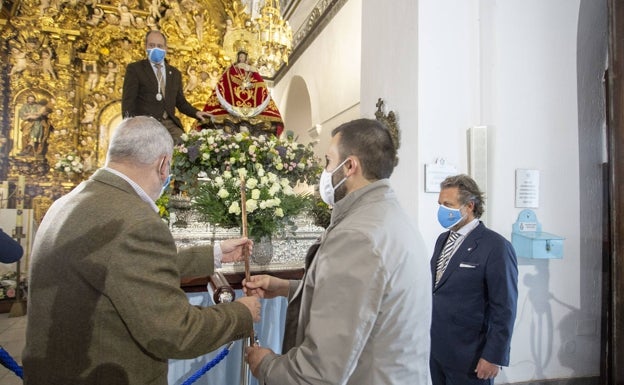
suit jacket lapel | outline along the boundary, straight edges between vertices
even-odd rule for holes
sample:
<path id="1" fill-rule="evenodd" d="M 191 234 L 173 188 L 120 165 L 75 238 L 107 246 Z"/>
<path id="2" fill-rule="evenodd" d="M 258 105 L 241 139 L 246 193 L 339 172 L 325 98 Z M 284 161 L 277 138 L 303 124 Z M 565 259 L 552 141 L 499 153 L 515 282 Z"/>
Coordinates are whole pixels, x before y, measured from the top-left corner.
<path id="1" fill-rule="evenodd" d="M 434 291 L 443 285 L 449 277 L 459 266 L 466 256 L 475 251 L 478 246 L 479 241 L 482 236 L 484 229 L 483 223 L 481 223 L 473 230 L 472 230 L 459 246 L 459 247 L 452 256 L 441 278 L 439 283 L 435 286 Z M 440 254 L 442 246 L 440 249 L 436 255 Z"/>

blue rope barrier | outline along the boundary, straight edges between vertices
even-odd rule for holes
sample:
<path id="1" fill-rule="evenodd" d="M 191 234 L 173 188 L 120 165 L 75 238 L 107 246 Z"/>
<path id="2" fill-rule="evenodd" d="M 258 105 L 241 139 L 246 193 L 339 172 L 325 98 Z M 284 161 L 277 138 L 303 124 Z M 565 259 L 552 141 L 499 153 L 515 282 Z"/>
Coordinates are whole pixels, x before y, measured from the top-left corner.
<path id="1" fill-rule="evenodd" d="M 23 370 L 4 348 L 0 346 L 0 364 L 1 364 L 8 369 L 14 372 L 19 378 L 23 379 Z"/>
<path id="2" fill-rule="evenodd" d="M 215 366 L 227 356 L 230 348 L 233 342 L 231 342 L 212 360 L 206 364 L 184 382 L 182 385 L 190 385 L 197 381 L 198 379 Z M 0 363 L 8 369 L 12 371 L 19 377 L 23 380 L 23 370 L 4 348 L 0 346 Z"/>
<path id="3" fill-rule="evenodd" d="M 197 381 L 197 380 L 221 361 L 226 357 L 233 342 L 230 342 L 215 358 L 206 364 L 185 381 L 182 385 L 190 385 Z"/>

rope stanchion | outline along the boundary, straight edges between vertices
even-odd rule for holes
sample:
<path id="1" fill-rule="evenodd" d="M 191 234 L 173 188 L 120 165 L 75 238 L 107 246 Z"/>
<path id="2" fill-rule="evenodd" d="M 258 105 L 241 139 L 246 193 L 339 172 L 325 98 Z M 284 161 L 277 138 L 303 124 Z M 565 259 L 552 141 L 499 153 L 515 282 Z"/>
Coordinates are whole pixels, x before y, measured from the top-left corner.
<path id="1" fill-rule="evenodd" d="M 23 370 L 4 348 L 0 346 L 0 363 L 5 367 L 15 373 L 18 377 L 23 379 Z"/>
<path id="2" fill-rule="evenodd" d="M 181 385 L 190 385 L 197 381 L 197 380 L 216 365 L 226 357 L 233 342 L 230 342 L 215 358 L 206 364 L 185 381 Z"/>

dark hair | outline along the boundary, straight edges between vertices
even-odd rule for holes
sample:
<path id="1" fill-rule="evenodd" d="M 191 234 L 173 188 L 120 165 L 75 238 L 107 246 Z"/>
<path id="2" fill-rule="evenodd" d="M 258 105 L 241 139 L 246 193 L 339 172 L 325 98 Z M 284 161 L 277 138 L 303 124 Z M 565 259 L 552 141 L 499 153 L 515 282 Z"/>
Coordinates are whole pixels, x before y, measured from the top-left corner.
<path id="1" fill-rule="evenodd" d="M 241 54 L 244 54 L 245 56 L 245 60 L 246 62 L 249 58 L 248 52 L 242 49 L 238 51 L 236 55 L 236 63 L 240 62 L 239 61 L 239 58 Z"/>
<path id="2" fill-rule="evenodd" d="M 369 180 L 378 180 L 390 177 L 397 163 L 396 150 L 394 146 L 392 138 L 387 128 L 380 122 L 376 120 L 363 118 L 354 120 L 343 124 L 339 126 L 332 131 L 332 137 L 338 134 L 341 134 L 338 148 L 341 161 L 351 155 L 357 156 L 361 163 L 363 176 Z"/>
<path id="3" fill-rule="evenodd" d="M 165 42 L 165 47 L 167 43 L 167 38 L 165 34 L 159 30 L 151 30 L 146 33 L 145 38 L 144 44 L 147 45 L 147 40 L 151 33 L 157 33 L 159 34 L 163 37 Z"/>
<path id="4" fill-rule="evenodd" d="M 443 180 L 440 184 L 441 189 L 458 187 L 459 195 L 459 200 L 462 205 L 468 204 L 470 201 L 474 203 L 473 213 L 476 218 L 480 218 L 484 211 L 484 202 L 485 198 L 483 192 L 481 192 L 476 182 L 469 176 L 465 174 L 458 174 L 460 175 L 450 176 Z"/>

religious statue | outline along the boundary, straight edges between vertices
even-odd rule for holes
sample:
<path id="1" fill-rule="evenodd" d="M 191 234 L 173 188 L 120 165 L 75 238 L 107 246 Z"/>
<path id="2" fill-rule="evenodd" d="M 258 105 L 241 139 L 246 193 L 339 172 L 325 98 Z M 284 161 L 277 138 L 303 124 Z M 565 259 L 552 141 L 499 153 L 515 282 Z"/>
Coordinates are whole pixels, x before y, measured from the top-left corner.
<path id="1" fill-rule="evenodd" d="M 44 74 L 49 74 L 52 79 L 56 80 L 57 76 L 54 69 L 53 54 L 53 50 L 49 47 L 45 47 L 41 53 L 41 67 Z"/>
<path id="2" fill-rule="evenodd" d="M 204 109 L 212 115 L 213 123 L 221 124 L 225 122 L 225 126 L 232 126 L 227 122 L 237 124 L 243 122 L 248 122 L 252 130 L 261 123 L 265 126 L 262 130 L 267 131 L 272 131 L 275 135 L 279 136 L 283 130 L 283 122 L 278 109 L 271 97 L 270 92 L 264 80 L 254 67 L 247 63 L 248 55 L 246 51 L 242 50 L 237 53 L 237 61 L 226 69 L 219 79 Z"/>
<path id="3" fill-rule="evenodd" d="M 34 95 L 29 94 L 26 101 L 19 110 L 19 117 L 21 120 L 20 128 L 22 133 L 22 150 L 20 155 L 45 155 L 47 145 L 47 141 L 52 130 L 52 127 L 48 120 L 48 116 L 51 111 L 47 104 L 47 100 L 43 99 L 37 102 Z"/>
<path id="4" fill-rule="evenodd" d="M 11 56 L 14 62 L 14 64 L 10 71 L 9 76 L 11 76 L 15 74 L 20 73 L 27 69 L 28 65 L 28 60 L 25 52 L 16 47 L 12 47 L 11 52 Z"/>

